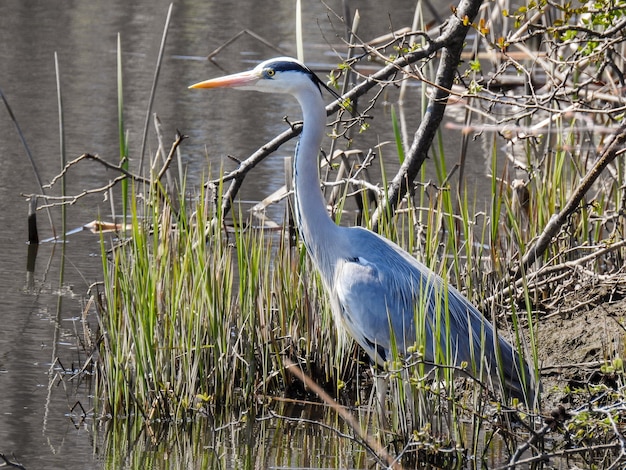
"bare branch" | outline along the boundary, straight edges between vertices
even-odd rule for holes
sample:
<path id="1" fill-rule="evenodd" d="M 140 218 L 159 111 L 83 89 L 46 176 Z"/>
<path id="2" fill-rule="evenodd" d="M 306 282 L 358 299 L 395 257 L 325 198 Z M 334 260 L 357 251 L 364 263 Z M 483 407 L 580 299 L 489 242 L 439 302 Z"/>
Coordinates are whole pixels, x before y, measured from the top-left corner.
<path id="1" fill-rule="evenodd" d="M 57 181 L 65 176 L 70 168 L 84 160 L 92 160 L 104 166 L 105 168 L 122 173 L 105 185 L 97 188 L 86 189 L 79 193 L 71 196 L 54 196 L 43 194 L 25 194 L 24 197 L 30 198 L 35 197 L 54 202 L 42 205 L 38 209 L 48 208 L 52 206 L 63 205 L 73 205 L 80 199 L 85 196 L 91 194 L 99 194 L 104 193 L 113 187 L 119 182 L 127 178 L 131 178 L 135 181 L 154 186 L 159 182 L 169 168 L 177 149 L 186 137 L 185 135 L 177 131 L 176 139 L 172 144 L 170 151 L 161 168 L 154 179 L 147 178 L 130 172 L 124 168 L 125 158 L 117 165 L 109 162 L 96 155 L 85 153 L 67 163 L 60 173 L 53 178 L 44 188 L 51 188 Z"/>
<path id="2" fill-rule="evenodd" d="M 96 155 L 85 153 L 66 164 L 62 171 L 51 180 L 44 188 L 47 189 L 51 188 L 58 180 L 65 176 L 69 169 L 83 160 L 92 160 L 99 163 L 108 169 L 114 170 L 120 173 L 125 177 L 129 177 L 137 181 L 147 183 L 149 180 L 138 175 L 135 175 L 123 168 L 125 158 L 117 165 L 110 163 Z M 47 197 L 42 195 L 41 197 Z"/>
<path id="3" fill-rule="evenodd" d="M 306 387 L 310 389 L 339 415 L 367 445 L 371 449 L 372 449 L 379 458 L 388 465 L 388 468 L 400 470 L 402 467 L 400 463 L 390 455 L 380 443 L 364 431 L 359 423 L 351 413 L 341 406 L 313 380 L 309 377 L 300 369 L 299 365 L 295 364 L 288 359 L 284 359 L 287 366 L 287 371 L 296 377 L 304 383 Z"/>

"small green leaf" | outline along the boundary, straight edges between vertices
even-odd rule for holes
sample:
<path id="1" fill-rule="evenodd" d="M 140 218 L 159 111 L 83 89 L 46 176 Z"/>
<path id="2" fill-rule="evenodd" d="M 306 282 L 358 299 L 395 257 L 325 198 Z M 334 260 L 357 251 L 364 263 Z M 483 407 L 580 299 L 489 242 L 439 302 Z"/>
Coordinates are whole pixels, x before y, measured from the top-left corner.
<path id="1" fill-rule="evenodd" d="M 391 106 L 391 112 L 392 124 L 397 151 L 400 164 L 404 163 L 405 155 L 404 146 L 403 144 L 400 127 L 395 110 L 395 106 Z"/>

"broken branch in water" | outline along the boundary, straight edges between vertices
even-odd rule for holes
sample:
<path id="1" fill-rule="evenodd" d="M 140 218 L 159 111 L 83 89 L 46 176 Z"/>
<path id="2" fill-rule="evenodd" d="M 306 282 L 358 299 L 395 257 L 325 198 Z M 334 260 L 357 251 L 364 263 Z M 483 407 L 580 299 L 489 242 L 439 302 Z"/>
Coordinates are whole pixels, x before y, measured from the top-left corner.
<path id="1" fill-rule="evenodd" d="M 2 459 L 4 461 L 6 465 L 2 465 L 4 466 L 16 468 L 24 470 L 26 470 L 25 467 L 19 464 L 13 462 L 6 458 L 6 457 L 4 454 L 0 453 L 0 459 Z"/>

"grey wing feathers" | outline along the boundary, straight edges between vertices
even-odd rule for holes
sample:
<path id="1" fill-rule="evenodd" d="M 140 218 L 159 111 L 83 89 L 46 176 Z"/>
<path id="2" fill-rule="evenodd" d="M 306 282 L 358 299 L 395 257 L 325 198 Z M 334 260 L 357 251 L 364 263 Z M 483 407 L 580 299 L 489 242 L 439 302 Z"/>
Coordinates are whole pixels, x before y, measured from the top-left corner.
<path id="1" fill-rule="evenodd" d="M 398 352 L 404 354 L 407 348 L 416 342 L 416 334 L 414 316 L 417 308 L 426 311 L 434 310 L 434 296 L 427 294 L 442 280 L 386 240 L 368 231 L 350 228 L 353 242 L 355 256 L 343 259 L 338 264 L 333 285 L 341 308 L 345 326 L 376 362 L 381 363 L 388 359 L 391 348 L 390 326 L 392 326 L 394 338 Z M 426 338 L 431 338 L 430 329 L 432 324 L 425 322 Z M 433 350 L 427 344 L 426 351 Z"/>
<path id="2" fill-rule="evenodd" d="M 335 272 L 334 287 L 343 322 L 348 331 L 366 351 L 375 362 L 381 364 L 390 358 L 392 330 L 397 350 L 400 354 L 405 354 L 408 348 L 421 338 L 425 361 L 441 363 L 441 354 L 446 348 L 449 339 L 451 357 L 443 361 L 458 365 L 464 362 L 475 367 L 468 371 L 477 376 L 496 375 L 496 358 L 499 354 L 503 365 L 501 372 L 506 386 L 516 397 L 522 394 L 519 376 L 520 365 L 525 368 L 526 380 L 530 380 L 526 364 L 503 338 L 495 340 L 492 325 L 453 286 L 447 285 L 445 281 L 391 242 L 368 231 L 352 228 L 350 232 L 353 255 L 338 262 Z M 440 338 L 440 347 L 436 347 L 433 343 L 436 337 Z"/>

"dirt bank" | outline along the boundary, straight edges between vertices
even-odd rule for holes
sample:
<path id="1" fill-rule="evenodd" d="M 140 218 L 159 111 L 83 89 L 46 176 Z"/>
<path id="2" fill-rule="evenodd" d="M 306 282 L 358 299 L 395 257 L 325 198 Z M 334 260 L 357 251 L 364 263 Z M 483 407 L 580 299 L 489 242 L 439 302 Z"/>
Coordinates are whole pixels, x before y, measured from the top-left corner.
<path id="1" fill-rule="evenodd" d="M 616 376 L 606 367 L 625 357 L 626 315 L 626 285 L 614 285 L 613 289 L 597 288 L 584 289 L 572 300 L 540 319 L 538 330 L 539 355 L 542 369 L 543 405 L 544 411 L 560 404 L 565 404 L 569 407 L 584 403 L 589 394 L 572 394 L 569 390 L 599 383 L 605 383 L 610 386 L 616 386 Z"/>

